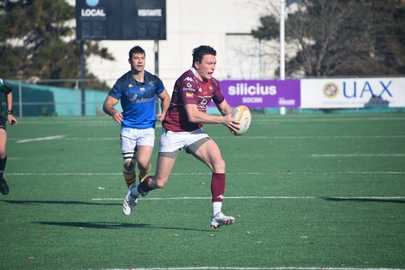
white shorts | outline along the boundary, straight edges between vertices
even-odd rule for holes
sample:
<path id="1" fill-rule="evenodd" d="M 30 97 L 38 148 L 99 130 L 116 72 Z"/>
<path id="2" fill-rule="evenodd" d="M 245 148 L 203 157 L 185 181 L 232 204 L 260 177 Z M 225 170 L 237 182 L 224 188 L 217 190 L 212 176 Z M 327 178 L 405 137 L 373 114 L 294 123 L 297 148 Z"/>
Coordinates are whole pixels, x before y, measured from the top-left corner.
<path id="1" fill-rule="evenodd" d="M 127 128 L 123 127 L 125 128 L 121 128 L 121 132 L 120 136 L 121 142 L 121 148 L 122 154 L 124 159 L 130 158 L 134 158 L 134 154 L 137 146 L 149 146 L 153 147 L 155 139 L 155 128 L 140 129 L 132 128 Z"/>
<path id="2" fill-rule="evenodd" d="M 160 140 L 160 147 L 159 152 L 175 152 L 189 146 L 198 141 L 204 138 L 209 138 L 209 135 L 202 130 L 203 129 L 199 129 L 191 132 L 177 132 L 167 131 L 162 134 Z"/>

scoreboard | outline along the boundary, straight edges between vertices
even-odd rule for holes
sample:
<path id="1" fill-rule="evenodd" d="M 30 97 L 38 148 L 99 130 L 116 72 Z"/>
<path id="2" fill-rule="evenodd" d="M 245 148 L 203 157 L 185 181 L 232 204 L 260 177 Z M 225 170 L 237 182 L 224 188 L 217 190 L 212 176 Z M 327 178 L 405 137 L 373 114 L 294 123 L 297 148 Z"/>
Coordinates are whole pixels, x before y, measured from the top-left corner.
<path id="1" fill-rule="evenodd" d="M 75 11 L 76 23 L 76 36 L 77 40 L 166 40 L 166 0 L 76 0 L 76 7 Z"/>

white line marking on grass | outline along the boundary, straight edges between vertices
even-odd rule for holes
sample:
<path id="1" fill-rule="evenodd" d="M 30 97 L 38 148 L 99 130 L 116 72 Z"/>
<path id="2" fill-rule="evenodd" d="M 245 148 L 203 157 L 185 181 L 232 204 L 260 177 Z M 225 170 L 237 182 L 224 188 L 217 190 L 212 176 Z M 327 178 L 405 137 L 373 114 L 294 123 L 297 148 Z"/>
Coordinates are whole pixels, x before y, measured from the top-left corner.
<path id="1" fill-rule="evenodd" d="M 316 171 L 318 172 L 312 171 L 299 171 L 293 172 L 289 171 L 291 172 L 287 172 L 284 174 L 301 175 L 405 175 L 405 171 L 337 171 L 333 172 L 329 171 Z"/>
<path id="2" fill-rule="evenodd" d="M 90 141 L 88 142 L 97 141 L 119 141 L 119 136 L 109 137 L 68 137 L 59 135 L 63 137 L 58 137 L 54 136 L 47 138 L 49 137 L 43 137 L 47 140 L 56 139 L 62 139 L 66 141 Z M 34 141 L 45 140 L 45 139 L 40 138 L 28 139 L 22 139 L 10 138 L 11 141 L 15 140 L 17 142 L 15 143 L 20 143 Z"/>
<path id="3" fill-rule="evenodd" d="M 299 117 L 293 118 L 274 118 L 268 117 L 270 118 L 261 118 L 259 119 L 253 118 L 252 122 L 284 122 L 282 123 L 291 122 L 300 122 L 298 123 L 315 122 L 346 122 L 362 121 L 360 122 L 369 121 L 405 121 L 405 117 L 351 117 L 333 118 L 327 117 L 315 118 L 303 118 Z"/>
<path id="4" fill-rule="evenodd" d="M 16 172 L 14 173 L 7 173 L 7 175 L 14 176 L 122 176 L 122 173 L 104 173 L 84 172 L 48 172 Z"/>
<path id="5" fill-rule="evenodd" d="M 405 196 L 226 196 L 225 199 L 229 199 L 244 200 L 248 199 L 261 200 L 310 200 L 327 198 L 331 199 L 342 200 L 401 200 L 405 199 Z M 142 200 L 151 201 L 160 201 L 183 200 L 211 200 L 210 196 L 181 196 L 179 197 L 150 197 L 142 198 Z M 91 201 L 122 201 L 124 198 L 115 198 L 109 197 L 111 198 L 92 198 Z"/>
<path id="6" fill-rule="evenodd" d="M 265 140 L 263 139 L 270 140 L 268 139 L 277 140 L 303 140 L 326 139 L 378 139 L 404 139 L 405 135 L 391 135 L 385 136 L 381 135 L 369 136 L 341 136 L 337 135 L 331 136 L 326 135 L 322 136 L 315 136 L 317 135 L 311 136 L 253 136 L 248 135 L 244 136 L 213 136 L 213 139 L 236 139 L 241 140 L 239 139 L 254 140 Z"/>
<path id="7" fill-rule="evenodd" d="M 26 125 L 38 125 L 42 126 L 49 125 L 82 125 L 89 126 L 87 125 L 98 126 L 114 126 L 114 123 L 110 120 L 105 121 L 101 121 L 83 120 L 84 121 L 78 120 L 67 120 L 69 119 L 64 120 L 50 119 L 50 121 L 38 120 L 31 120 L 23 119 L 25 120 L 20 120 L 19 123 L 21 123 L 25 126 Z"/>
<path id="8" fill-rule="evenodd" d="M 360 140 L 369 139 L 405 139 L 405 135 L 391 135 L 383 136 L 385 135 L 363 136 L 359 136 L 355 135 L 351 136 L 347 135 L 341 135 L 343 136 L 336 135 L 328 136 L 330 135 L 319 136 L 313 135 L 315 136 L 255 136 L 251 135 L 241 136 L 234 136 L 228 135 L 230 136 L 212 136 L 213 139 L 218 140 L 224 140 L 224 139 L 228 140 L 232 139 L 239 140 L 296 140 L 303 140 L 326 139 L 328 140 L 333 139 L 362 139 Z M 68 141 L 118 141 L 120 136 L 114 136 L 112 137 L 65 137 L 60 139 Z M 16 141 L 18 142 L 24 139 L 13 138 L 9 138 L 10 141 Z"/>
<path id="9" fill-rule="evenodd" d="M 53 136 L 41 137 L 27 139 L 17 140 L 16 143 L 24 143 L 31 142 L 44 141 L 53 140 L 62 139 L 66 136 L 64 135 L 57 135 Z"/>
<path id="10" fill-rule="evenodd" d="M 281 171 L 271 172 L 277 175 L 405 175 L 405 171 Z M 8 172 L 7 175 L 12 176 L 122 176 L 122 173 L 118 172 L 114 173 L 108 172 Z M 190 173 L 181 172 L 177 173 L 173 173 L 172 176 L 198 176 L 211 175 L 211 172 L 192 172 Z M 226 173 L 229 175 L 257 175 L 255 176 L 265 175 L 265 173 L 261 172 L 236 172 L 232 173 Z"/>
<path id="11" fill-rule="evenodd" d="M 178 176 L 193 176 L 206 175 L 210 175 L 213 173 L 209 172 L 198 172 L 184 173 L 178 172 L 180 173 L 174 173 L 171 175 Z M 227 172 L 228 175 L 262 175 L 265 173 L 259 172 Z"/>
<path id="12" fill-rule="evenodd" d="M 6 174 L 8 175 L 13 176 L 122 176 L 122 173 L 118 173 L 102 172 L 99 173 L 95 172 L 13 172 L 9 173 Z M 197 176 L 210 175 L 213 173 L 209 172 L 193 172 L 189 173 L 173 173 L 170 175 L 175 176 Z M 232 173 L 228 173 L 226 174 L 233 175 L 262 175 L 265 173 L 257 172 L 234 172 Z"/>
<path id="13" fill-rule="evenodd" d="M 117 141 L 115 140 L 119 141 L 119 137 L 117 136 L 113 137 L 70 137 L 65 139 L 65 140 L 70 141 Z"/>
<path id="14" fill-rule="evenodd" d="M 149 267 L 145 268 L 139 267 L 133 269 L 140 270 L 405 270 L 405 268 L 389 268 L 383 267 L 377 268 L 345 267 L 231 267 L 209 266 L 203 266 L 199 267 Z M 128 270 L 128 268 L 104 268 L 101 270 Z"/>
<path id="15" fill-rule="evenodd" d="M 401 153 L 368 153 L 370 154 L 362 153 L 353 153 L 349 154 L 311 154 L 311 157 L 318 158 L 324 158 L 347 157 L 349 158 L 354 157 L 405 157 L 405 154 Z"/>
<path id="16" fill-rule="evenodd" d="M 226 196 L 225 199 L 315 199 L 318 197 L 312 196 Z M 142 200 L 155 201 L 159 201 L 180 200 L 211 200 L 211 197 L 205 196 L 185 196 L 181 197 L 150 197 L 142 198 Z M 90 200 L 95 201 L 122 201 L 122 198 L 93 198 Z"/>
<path id="17" fill-rule="evenodd" d="M 353 197 L 343 196 L 327 196 L 322 198 L 327 198 L 339 200 L 401 200 L 405 199 L 405 196 L 357 196 Z"/>

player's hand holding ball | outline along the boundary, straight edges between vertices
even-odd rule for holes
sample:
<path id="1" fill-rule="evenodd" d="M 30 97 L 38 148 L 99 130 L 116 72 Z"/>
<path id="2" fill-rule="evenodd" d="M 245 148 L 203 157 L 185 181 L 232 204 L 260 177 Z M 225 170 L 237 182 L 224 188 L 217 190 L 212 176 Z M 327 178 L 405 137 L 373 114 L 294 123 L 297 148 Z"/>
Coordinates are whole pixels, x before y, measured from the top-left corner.
<path id="1" fill-rule="evenodd" d="M 232 114 L 228 114 L 224 116 L 224 125 L 228 127 L 232 134 L 236 135 L 236 132 L 238 132 L 240 128 L 240 126 L 239 122 L 235 121 L 234 120 Z"/>
<path id="2" fill-rule="evenodd" d="M 241 135 L 245 134 L 248 130 L 250 126 L 251 120 L 251 114 L 250 110 L 247 106 L 243 105 L 240 105 L 232 109 L 232 117 L 233 123 L 238 123 L 239 128 L 237 129 L 231 129 L 231 132 L 235 135 Z"/>

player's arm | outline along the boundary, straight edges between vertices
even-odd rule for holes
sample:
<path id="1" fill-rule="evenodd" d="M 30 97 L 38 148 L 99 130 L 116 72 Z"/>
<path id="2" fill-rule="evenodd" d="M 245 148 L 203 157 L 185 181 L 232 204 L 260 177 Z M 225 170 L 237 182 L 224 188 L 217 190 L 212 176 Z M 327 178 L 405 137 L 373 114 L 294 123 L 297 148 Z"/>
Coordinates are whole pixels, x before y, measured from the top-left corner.
<path id="1" fill-rule="evenodd" d="M 220 92 L 219 84 L 216 85 L 219 87 L 217 87 L 215 92 L 214 93 L 213 100 L 220 112 L 224 115 L 230 117 L 233 120 L 224 124 L 229 128 L 229 130 L 233 133 L 234 133 L 240 129 L 240 125 L 239 122 L 234 122 L 232 116 L 232 108 L 225 99 L 221 91 Z"/>
<path id="2" fill-rule="evenodd" d="M 120 123 L 122 122 L 123 118 L 122 113 L 116 110 L 114 107 L 118 102 L 119 100 L 109 95 L 108 95 L 105 100 L 103 106 L 103 111 L 107 114 L 111 116 L 115 122 Z"/>
<path id="3" fill-rule="evenodd" d="M 210 115 L 205 112 L 200 111 L 197 106 L 198 102 L 198 98 L 196 94 L 198 92 L 199 86 L 197 83 L 189 78 L 185 78 L 181 83 L 180 87 L 181 95 L 184 105 L 186 112 L 187 117 L 189 121 L 193 123 L 210 124 L 225 124 L 230 121 L 231 121 L 231 117 L 228 117 L 220 115 Z"/>
<path id="4" fill-rule="evenodd" d="M 163 121 L 165 117 L 170 104 L 170 97 L 166 89 L 164 89 L 162 93 L 159 94 L 159 97 L 161 101 L 161 111 L 158 117 L 159 121 Z"/>
<path id="5" fill-rule="evenodd" d="M 199 87 L 195 82 L 185 79 L 181 88 L 182 92 L 182 97 L 184 104 L 188 120 L 193 123 L 210 124 L 223 124 L 232 129 L 238 124 L 233 121 L 231 114 L 219 115 L 211 115 L 205 112 L 199 110 L 197 106 L 197 98 L 196 94 L 199 88 Z M 214 96 L 214 102 L 221 103 L 223 99 L 223 97 L 221 101 L 218 99 L 222 98 L 218 95 L 219 96 Z"/>
<path id="6" fill-rule="evenodd" d="M 220 111 L 223 115 L 232 114 L 232 108 L 225 99 L 217 106 Z"/>
<path id="7" fill-rule="evenodd" d="M 187 114 L 188 120 L 193 123 L 212 124 L 223 124 L 227 125 L 228 122 L 232 122 L 232 117 L 229 115 L 211 115 L 201 111 L 199 111 L 196 104 L 186 104 L 185 107 Z"/>
<path id="8" fill-rule="evenodd" d="M 5 92 L 7 107 L 7 120 L 10 125 L 13 125 L 17 123 L 17 121 L 13 113 L 13 97 L 11 89 L 7 89 L 9 90 Z"/>

